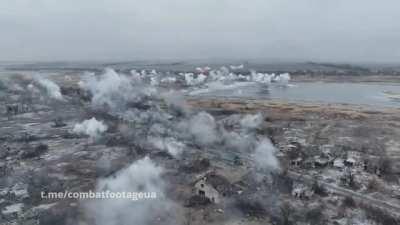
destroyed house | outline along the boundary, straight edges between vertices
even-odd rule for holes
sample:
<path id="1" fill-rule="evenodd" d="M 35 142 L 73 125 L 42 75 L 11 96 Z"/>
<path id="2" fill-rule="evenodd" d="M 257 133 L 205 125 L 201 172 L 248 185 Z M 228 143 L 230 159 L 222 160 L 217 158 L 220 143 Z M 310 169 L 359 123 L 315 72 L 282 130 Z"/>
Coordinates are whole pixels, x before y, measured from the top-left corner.
<path id="1" fill-rule="evenodd" d="M 222 197 L 228 196 L 232 194 L 233 192 L 233 187 L 229 181 L 224 177 L 213 172 L 212 172 L 197 180 L 194 185 L 194 190 L 196 195 L 201 195 L 211 200 L 211 202 L 218 203 L 220 202 Z"/>
<path id="2" fill-rule="evenodd" d="M 194 188 L 196 196 L 197 195 L 203 196 L 207 198 L 212 202 L 214 203 L 218 203 L 220 202 L 220 198 L 219 193 L 214 187 L 207 182 L 207 178 L 205 177 L 203 177 L 195 183 Z"/>

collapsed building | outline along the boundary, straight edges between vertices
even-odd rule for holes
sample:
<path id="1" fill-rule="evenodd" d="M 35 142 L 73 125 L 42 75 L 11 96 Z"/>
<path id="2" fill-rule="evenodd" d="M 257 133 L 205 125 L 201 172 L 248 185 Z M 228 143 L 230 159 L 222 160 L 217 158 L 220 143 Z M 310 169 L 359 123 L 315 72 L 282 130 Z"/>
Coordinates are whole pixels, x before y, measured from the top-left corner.
<path id="1" fill-rule="evenodd" d="M 200 178 L 194 185 L 194 194 L 206 197 L 208 199 L 213 203 L 214 203 L 218 204 L 221 201 L 219 192 L 210 184 L 207 181 L 207 177 L 202 177 L 204 178 Z"/>

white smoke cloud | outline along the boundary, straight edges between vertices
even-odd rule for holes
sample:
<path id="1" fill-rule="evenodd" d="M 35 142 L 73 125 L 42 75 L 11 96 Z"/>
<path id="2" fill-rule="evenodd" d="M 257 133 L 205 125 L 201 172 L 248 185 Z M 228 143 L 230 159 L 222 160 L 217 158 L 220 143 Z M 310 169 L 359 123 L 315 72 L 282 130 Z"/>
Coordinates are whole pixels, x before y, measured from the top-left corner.
<path id="1" fill-rule="evenodd" d="M 222 137 L 225 149 L 229 150 L 227 151 L 233 151 L 231 150 L 242 152 L 247 152 L 253 149 L 254 149 L 254 144 L 257 141 L 254 135 L 255 134 L 233 132 L 235 131 L 228 132 L 224 130 L 222 133 Z"/>
<path id="2" fill-rule="evenodd" d="M 157 76 L 151 76 L 150 79 L 150 85 L 153 86 L 158 86 L 160 83 L 160 81 Z"/>
<path id="3" fill-rule="evenodd" d="M 48 96 L 57 100 L 62 100 L 63 98 L 60 88 L 57 84 L 50 80 L 49 79 L 41 78 L 36 77 L 35 80 L 38 85 L 45 90 Z"/>
<path id="4" fill-rule="evenodd" d="M 257 140 L 256 134 L 253 129 L 260 127 L 263 122 L 263 117 L 261 113 L 256 114 L 249 114 L 242 116 L 238 114 L 232 115 L 218 121 L 218 125 L 221 125 L 222 127 L 218 129 L 222 133 L 221 137 L 223 141 L 225 149 L 243 152 L 247 152 L 253 150 L 258 143 Z"/>
<path id="5" fill-rule="evenodd" d="M 261 113 L 257 113 L 259 114 L 250 115 L 246 115 L 241 119 L 240 123 L 243 128 L 252 129 L 258 128 L 263 122 L 263 115 L 262 117 Z"/>
<path id="6" fill-rule="evenodd" d="M 131 70 L 131 76 L 132 80 L 138 83 L 142 82 L 142 81 L 144 78 L 144 76 L 141 76 L 143 75 L 135 70 Z"/>
<path id="7" fill-rule="evenodd" d="M 193 136 L 195 140 L 198 144 L 205 145 L 207 145 L 212 144 L 216 142 L 218 138 L 217 132 L 216 130 L 217 126 L 213 117 L 213 116 L 205 112 L 200 112 L 191 118 L 188 125 L 189 127 L 189 131 Z"/>
<path id="8" fill-rule="evenodd" d="M 84 134 L 89 136 L 94 139 L 98 138 L 100 135 L 108 129 L 108 127 L 100 121 L 97 121 L 94 117 L 89 120 L 86 120 L 79 124 L 75 124 L 74 129 L 73 127 L 73 132 L 79 134 Z"/>
<path id="9" fill-rule="evenodd" d="M 203 74 L 209 71 L 210 69 L 211 71 L 211 68 L 207 66 L 205 67 L 197 67 L 196 70 L 198 72 L 202 74 Z"/>
<path id="10" fill-rule="evenodd" d="M 140 98 L 139 94 L 143 94 L 142 89 L 138 86 L 134 86 L 132 80 L 125 76 L 118 73 L 112 69 L 108 68 L 103 74 L 97 77 L 92 74 L 88 74 L 79 84 L 82 88 L 89 91 L 93 95 L 92 100 L 92 104 L 97 107 L 102 107 L 106 105 L 112 109 L 117 110 L 123 108 L 127 102 L 131 101 L 136 100 Z"/>
<path id="11" fill-rule="evenodd" d="M 278 159 L 274 154 L 278 151 L 277 150 L 273 145 L 270 140 L 265 138 L 258 142 L 256 149 L 252 156 L 256 164 L 257 168 L 271 170 L 277 170 L 280 168 Z"/>
<path id="12" fill-rule="evenodd" d="M 254 82 L 265 84 L 269 84 L 273 82 L 278 84 L 281 85 L 287 85 L 289 82 L 291 78 L 289 73 L 285 73 L 277 75 L 273 74 L 275 73 L 270 74 L 266 73 L 258 73 L 254 71 L 251 71 L 251 80 Z"/>
<path id="13" fill-rule="evenodd" d="M 193 86 L 203 84 L 206 80 L 207 78 L 208 77 L 203 74 L 202 73 L 196 76 L 192 73 L 185 73 L 184 76 L 186 83 L 189 86 Z"/>
<path id="14" fill-rule="evenodd" d="M 138 199 L 137 201 L 130 199 L 98 199 L 88 204 L 87 213 L 95 219 L 96 225 L 112 225 L 129 224 L 136 225 L 159 224 L 159 219 L 163 219 L 162 224 L 176 224 L 175 217 L 171 216 L 174 211 L 175 204 L 170 200 L 165 197 L 165 185 L 161 177 L 163 169 L 157 166 L 147 157 L 133 163 L 127 168 L 119 172 L 114 177 L 99 180 L 96 190 L 98 192 L 123 193 L 143 193 L 143 195 L 152 196 L 156 198 Z"/>
<path id="15" fill-rule="evenodd" d="M 152 144 L 153 146 L 154 147 L 160 150 L 164 150 L 166 151 L 170 154 L 175 157 L 178 157 L 184 150 L 185 146 L 186 145 L 178 141 L 174 138 L 170 137 L 166 138 L 156 137 L 149 137 L 148 140 L 148 142 Z"/>
<path id="16" fill-rule="evenodd" d="M 160 82 L 163 83 L 168 84 L 172 84 L 176 82 L 177 81 L 176 77 L 165 77 L 161 79 Z"/>
<path id="17" fill-rule="evenodd" d="M 270 84 L 272 80 L 273 75 L 260 73 L 255 73 L 257 72 L 253 71 L 251 73 L 251 80 L 254 82 L 265 84 Z"/>
<path id="18" fill-rule="evenodd" d="M 275 77 L 274 80 L 276 82 L 281 85 L 287 85 L 289 82 L 291 78 L 289 73 L 285 73 L 281 74 Z"/>
<path id="19" fill-rule="evenodd" d="M 167 91 L 169 92 L 162 93 L 160 94 L 169 108 L 175 111 L 178 111 L 186 113 L 190 111 L 190 108 L 186 102 L 185 98 L 184 97 L 181 92 L 175 91 Z"/>

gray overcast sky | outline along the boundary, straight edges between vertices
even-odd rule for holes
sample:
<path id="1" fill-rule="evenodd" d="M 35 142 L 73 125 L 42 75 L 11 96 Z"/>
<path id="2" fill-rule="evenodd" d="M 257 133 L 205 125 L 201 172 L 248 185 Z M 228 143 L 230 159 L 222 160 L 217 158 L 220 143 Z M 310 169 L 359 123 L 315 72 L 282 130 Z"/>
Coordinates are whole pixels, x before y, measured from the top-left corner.
<path id="1" fill-rule="evenodd" d="M 295 60 L 395 62 L 400 62 L 400 0 L 394 0 L 209 0 L 147 0 L 143 1 L 133 0 L 0 0 L 0 60 L 125 60 L 148 59 L 196 59 L 215 58 L 250 59 L 265 58 L 287 60 Z"/>

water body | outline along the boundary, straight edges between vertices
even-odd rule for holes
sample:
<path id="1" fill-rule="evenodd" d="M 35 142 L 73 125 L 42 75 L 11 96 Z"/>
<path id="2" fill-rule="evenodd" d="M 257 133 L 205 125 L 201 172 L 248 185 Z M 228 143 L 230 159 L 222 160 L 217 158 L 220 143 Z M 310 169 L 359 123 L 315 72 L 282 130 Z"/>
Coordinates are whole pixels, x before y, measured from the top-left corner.
<path id="1" fill-rule="evenodd" d="M 194 91 L 192 95 L 204 97 L 223 97 L 232 98 L 255 99 L 279 99 L 296 102 L 302 101 L 303 102 L 330 103 L 351 104 L 381 107 L 391 107 L 400 108 L 400 100 L 392 99 L 387 96 L 384 92 L 387 91 L 398 93 L 400 93 L 400 85 L 396 84 L 382 84 L 346 83 L 334 83 L 312 82 L 302 83 L 293 83 L 288 86 L 281 86 L 272 84 L 268 85 L 253 84 L 235 86 L 234 88 L 217 90 L 206 90 L 208 89 Z"/>
<path id="2" fill-rule="evenodd" d="M 391 107 L 400 108 L 400 100 L 392 99 L 383 93 L 386 91 L 400 93 L 400 84 L 384 83 L 335 83 L 313 82 L 298 82 L 292 83 L 288 86 L 280 86 L 275 84 L 265 85 L 249 82 L 237 82 L 228 85 L 212 84 L 208 84 L 208 88 L 199 88 L 189 91 L 189 95 L 193 96 L 208 97 L 234 98 L 249 99 L 280 99 L 292 102 L 336 103 L 345 104 L 365 105 L 373 107 Z M 29 70 L 21 72 L 17 70 L 3 70 L 3 66 L 0 62 L 0 77 L 7 75 L 19 73 L 35 74 L 42 73 L 46 75 L 56 75 L 65 74 L 68 69 L 59 69 L 58 63 L 54 66 L 57 70 L 42 71 L 38 70 Z M 87 71 L 87 65 L 83 65 L 84 71 Z M 166 65 L 170 70 L 172 65 Z M 1 89 L 0 94 L 1 97 Z"/>

